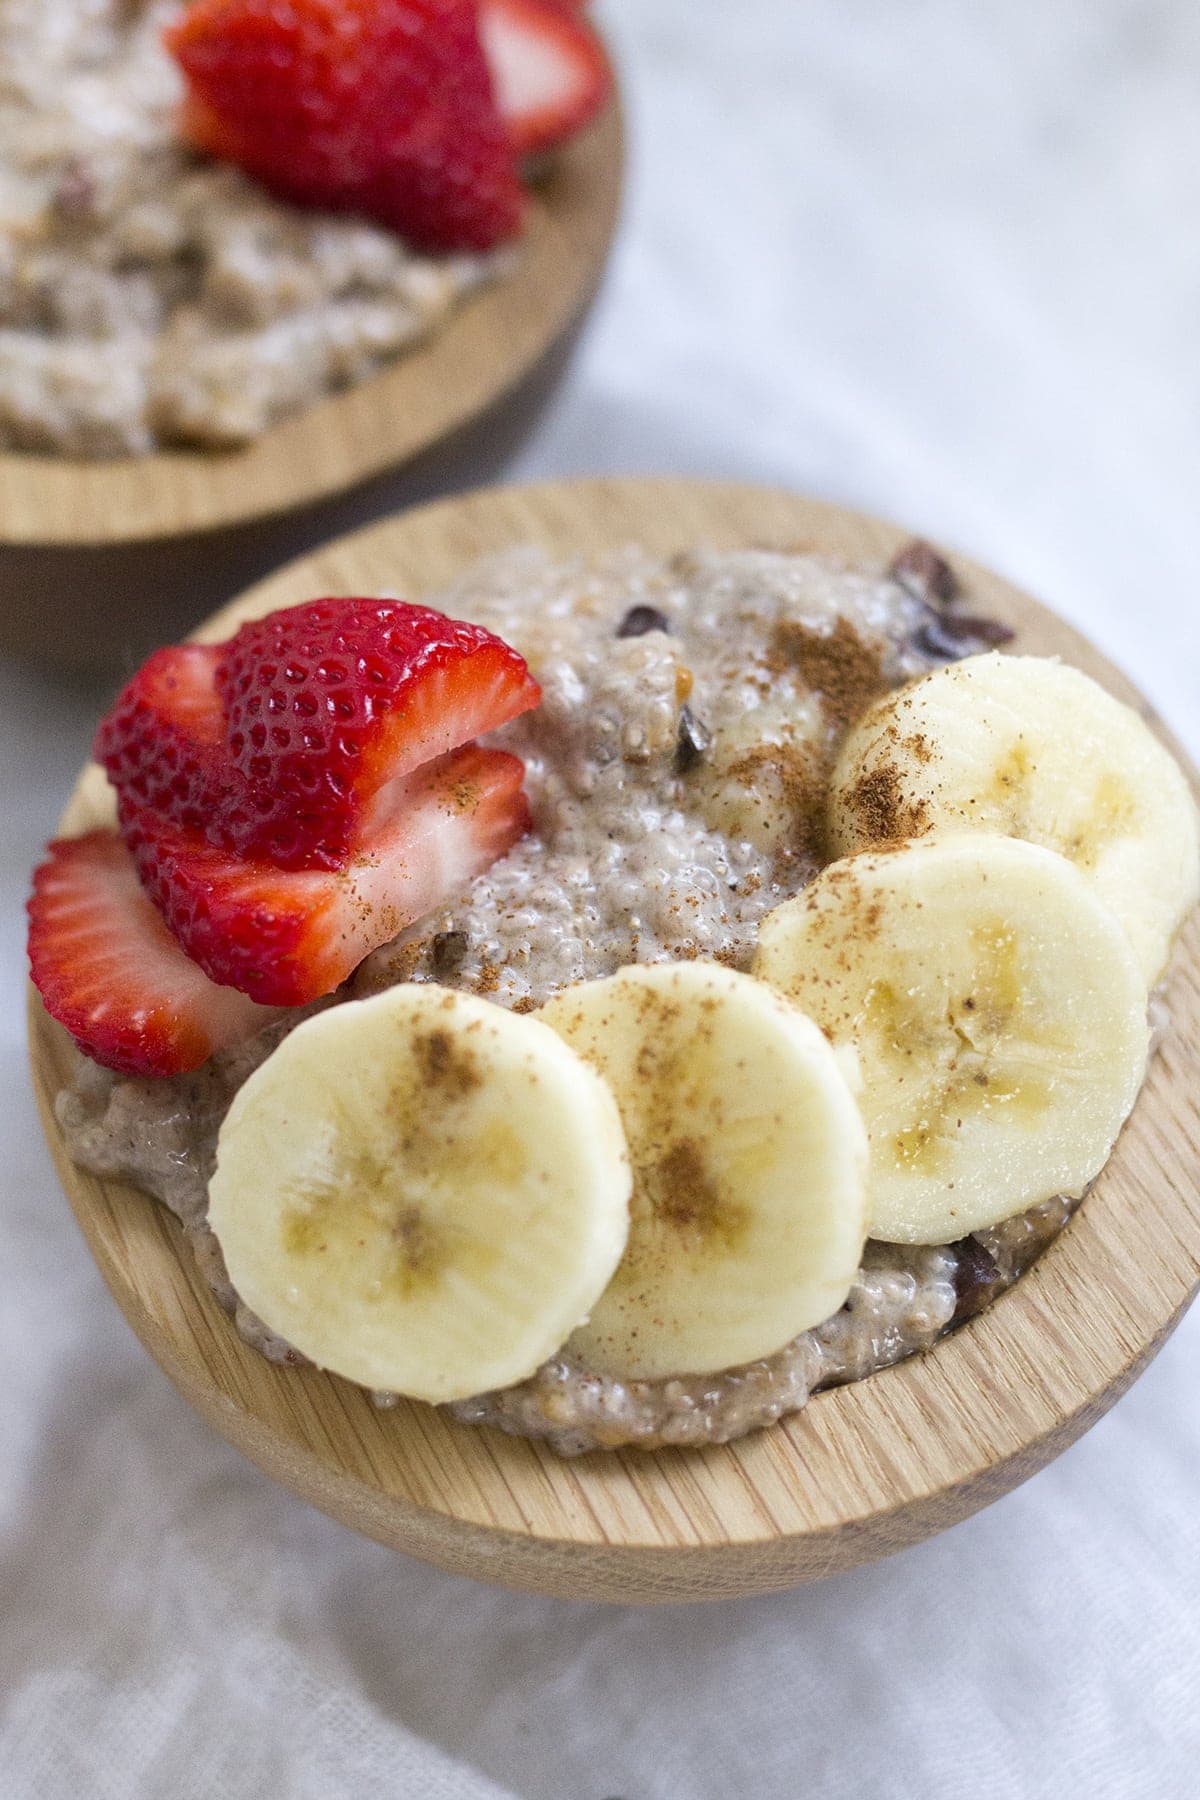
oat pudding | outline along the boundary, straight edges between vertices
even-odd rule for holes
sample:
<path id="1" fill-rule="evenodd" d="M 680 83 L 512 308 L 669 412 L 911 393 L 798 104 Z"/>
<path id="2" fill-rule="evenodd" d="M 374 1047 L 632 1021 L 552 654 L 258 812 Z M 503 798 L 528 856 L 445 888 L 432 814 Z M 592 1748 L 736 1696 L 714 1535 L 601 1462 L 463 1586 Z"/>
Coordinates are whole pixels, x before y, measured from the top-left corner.
<path id="1" fill-rule="evenodd" d="M 0 448 L 92 458 L 144 452 L 158 446 L 234 446 L 253 440 L 272 423 L 335 389 L 361 381 L 388 358 L 440 327 L 459 300 L 520 252 L 417 254 L 394 231 L 359 217 L 303 209 L 276 198 L 231 163 L 205 160 L 183 144 L 177 123 L 183 80 L 161 37 L 181 10 L 179 0 L 0 0 Z"/>
<path id="2" fill-rule="evenodd" d="M 487 561 L 433 604 L 489 628 L 522 652 L 542 689 L 542 702 L 493 737 L 524 759 L 534 830 L 460 894 L 364 960 L 339 997 L 360 997 L 403 983 L 440 983 L 526 1014 L 570 986 L 632 965 L 710 959 L 736 971 L 750 968 L 760 921 L 807 885 L 830 854 L 822 821 L 831 765 L 849 727 L 875 699 L 905 681 L 1006 635 L 952 606 L 952 577 L 926 547 L 915 546 L 887 572 L 858 572 L 805 553 L 694 553 L 657 563 L 633 551 L 598 565 L 551 566 L 533 550 Z M 862 1377 L 932 1343 L 1014 1281 L 1066 1222 L 1075 1202 L 1051 1198 L 1019 1216 L 942 1245 L 870 1242 L 844 1307 L 773 1355 L 718 1374 L 634 1382 L 596 1374 L 568 1353 L 553 1357 L 529 1380 L 452 1405 L 458 1417 L 546 1440 L 566 1455 L 605 1445 L 699 1444 L 727 1440 L 801 1407 L 814 1389 Z M 84 1060 L 58 1111 L 72 1155 L 84 1168 L 128 1179 L 164 1201 L 180 1218 L 206 1277 L 248 1341 L 276 1361 L 304 1361 L 238 1301 L 205 1214 L 218 1130 L 233 1096 L 296 1021 L 292 1014 L 189 1075 L 154 1081 L 122 1079 Z"/>

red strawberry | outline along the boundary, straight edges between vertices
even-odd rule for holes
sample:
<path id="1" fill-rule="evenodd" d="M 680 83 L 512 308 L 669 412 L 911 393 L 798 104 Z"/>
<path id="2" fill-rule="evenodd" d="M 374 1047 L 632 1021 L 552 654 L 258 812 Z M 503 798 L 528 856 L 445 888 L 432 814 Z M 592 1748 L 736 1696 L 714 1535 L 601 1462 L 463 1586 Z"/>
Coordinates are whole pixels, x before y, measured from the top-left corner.
<path id="1" fill-rule="evenodd" d="M 284 867 L 339 867 L 369 820 L 371 803 L 387 810 L 386 783 L 536 704 L 540 693 L 521 658 L 490 633 L 421 607 L 372 599 L 309 602 L 247 626 L 225 645 L 183 645 L 155 652 L 132 679 L 98 729 L 95 747 L 128 812 L 153 811 L 230 849 L 267 858 Z"/>
<path id="2" fill-rule="evenodd" d="M 338 866 L 374 816 L 390 809 L 385 785 L 537 705 L 541 693 L 522 658 L 492 633 L 421 606 L 375 599 L 324 599 L 276 612 L 245 626 L 222 648 L 215 679 L 225 706 L 230 765 L 243 784 L 241 804 L 227 807 L 222 834 L 235 848 L 267 857 L 284 867 Z"/>
<path id="3" fill-rule="evenodd" d="M 140 809 L 153 808 L 191 829 L 205 829 L 219 808 L 226 785 L 223 706 L 215 682 L 220 651 L 213 645 L 183 645 L 160 649 L 152 654 L 125 687 L 98 729 L 92 751 L 125 802 Z"/>
<path id="4" fill-rule="evenodd" d="M 517 233 L 525 201 L 508 139 L 494 101 L 473 0 L 195 0 L 165 37 L 190 86 L 183 123 L 204 149 L 235 161 L 271 189 L 300 204 L 367 212 L 415 243 L 437 249 L 487 249 Z"/>
<path id="5" fill-rule="evenodd" d="M 491 70 L 497 102 L 515 151 L 522 157 L 550 150 L 587 124 L 600 111 L 612 88 L 612 74 L 606 53 L 597 32 L 564 0 L 481 0 L 480 32 Z"/>
<path id="6" fill-rule="evenodd" d="M 511 847 L 529 827 L 529 809 L 522 789 L 523 765 L 517 757 L 471 745 L 419 768 L 396 792 L 394 812 L 367 837 L 343 870 L 282 870 L 266 861 L 239 857 L 150 813 L 124 812 L 121 823 L 144 885 L 185 950 L 213 980 L 235 986 L 264 1004 L 299 1005 L 335 989 L 371 950 L 394 937 L 405 927 L 457 893 Z"/>
<path id="7" fill-rule="evenodd" d="M 51 842 L 46 859 L 35 872 L 29 915 L 28 947 L 32 978 L 49 1013 L 64 1026 L 90 1058 L 112 1069 L 135 1076 L 167 1076 L 198 1067 L 212 1052 L 254 1033 L 269 1017 L 245 995 L 210 981 L 178 945 L 140 885 L 130 854 L 115 833 L 96 831 L 80 838 Z"/>

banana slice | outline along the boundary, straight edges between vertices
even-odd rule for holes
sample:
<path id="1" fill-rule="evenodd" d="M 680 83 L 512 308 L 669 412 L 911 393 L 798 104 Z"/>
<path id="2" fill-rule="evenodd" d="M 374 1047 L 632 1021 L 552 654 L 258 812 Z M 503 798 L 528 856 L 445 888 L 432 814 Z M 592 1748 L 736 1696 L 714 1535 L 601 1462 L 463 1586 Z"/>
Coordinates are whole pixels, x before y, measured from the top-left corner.
<path id="1" fill-rule="evenodd" d="M 367 1386 L 436 1402 L 460 1399 L 525 1378 L 558 1349 L 605 1289 L 627 1241 L 631 1176 L 617 1108 L 600 1078 L 543 1023 L 435 985 L 407 985 L 327 1010 L 297 1027 L 239 1090 L 220 1132 L 209 1214 L 235 1288 L 267 1325 L 319 1365 Z"/>
<path id="2" fill-rule="evenodd" d="M 1129 939 L 1082 874 L 1057 853 L 1015 839 L 981 833 L 931 838 L 831 863 L 801 895 L 776 909 L 762 923 L 754 972 L 808 1010 L 834 1042 L 857 1049 L 862 1079 L 860 1101 L 870 1141 L 869 1210 L 872 1236 L 904 1243 L 945 1243 L 1009 1217 L 1054 1194 L 1078 1195 L 1102 1167 L 1139 1091 L 1149 1050 L 1145 986 Z"/>
<path id="3" fill-rule="evenodd" d="M 928 831 L 985 830 L 1022 838 L 1062 853 L 1077 866 L 1128 930 L 1149 987 L 1163 971 L 1175 933 L 1200 894 L 1200 835 L 1196 807 L 1183 771 L 1138 715 L 1079 671 L 1054 659 L 991 653 L 969 658 L 926 675 L 871 708 L 847 735 L 833 777 L 831 826 L 836 849 L 845 854 L 891 838 L 916 837 Z"/>
<path id="4" fill-rule="evenodd" d="M 563 992 L 538 1015 L 596 1068 L 616 1094 L 635 1171 L 629 1246 L 611 1284 L 569 1344 L 590 1369 L 624 1378 L 651 1378 L 728 1368 L 769 1354 L 838 1310 L 858 1269 L 865 1235 L 866 1137 L 847 1078 L 818 1028 L 760 983 L 712 964 L 640 966 Z"/>

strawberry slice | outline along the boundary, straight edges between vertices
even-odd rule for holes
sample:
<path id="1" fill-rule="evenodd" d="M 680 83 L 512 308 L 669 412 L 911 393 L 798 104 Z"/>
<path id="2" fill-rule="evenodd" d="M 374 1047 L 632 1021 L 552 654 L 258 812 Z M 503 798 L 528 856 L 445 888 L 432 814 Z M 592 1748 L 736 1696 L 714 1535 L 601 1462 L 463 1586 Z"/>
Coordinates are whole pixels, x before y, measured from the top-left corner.
<path id="1" fill-rule="evenodd" d="M 480 33 L 491 71 L 497 103 L 515 151 L 521 158 L 553 149 L 597 116 L 612 89 L 612 71 L 600 36 L 575 8 L 560 0 L 481 0 Z"/>
<path id="2" fill-rule="evenodd" d="M 387 784 L 423 763 L 503 724 L 541 698 L 522 658 L 492 634 L 424 607 L 374 600 L 315 601 L 252 623 L 223 645 L 185 645 L 156 651 L 127 685 L 97 731 L 94 749 L 129 813 L 152 811 L 227 848 L 289 867 L 341 867 L 359 833 L 388 810 Z"/>
<path id="3" fill-rule="evenodd" d="M 274 1016 L 231 987 L 215 985 L 185 954 L 142 889 L 129 851 L 113 832 L 97 831 L 78 838 L 53 841 L 35 874 L 29 913 L 28 949 L 32 978 L 50 1015 L 66 1028 L 86 1055 L 106 1067 L 133 1076 L 168 1076 L 199 1067 L 213 1052 L 253 1034 Z"/>
<path id="4" fill-rule="evenodd" d="M 187 954 L 215 981 L 232 986 L 268 1005 L 299 1005 L 335 989 L 372 950 L 457 893 L 507 851 L 530 827 L 521 760 L 506 753 L 470 745 L 425 765 L 396 787 L 393 812 L 368 835 L 342 870 L 282 870 L 266 860 L 240 857 L 149 812 L 122 811 L 122 827 L 143 883 Z"/>
<path id="5" fill-rule="evenodd" d="M 271 614 L 245 626 L 222 648 L 215 679 L 225 707 L 226 736 L 231 767 L 243 786 L 226 806 L 222 834 L 233 847 L 289 868 L 341 866 L 351 847 L 393 805 L 388 785 L 426 762 L 498 727 L 538 703 L 541 692 L 520 655 L 488 631 L 421 606 L 375 599 L 322 599 Z"/>
<path id="6" fill-rule="evenodd" d="M 234 161 L 266 186 L 296 204 L 369 213 L 416 245 L 443 250 L 485 250 L 514 235 L 522 225 L 525 201 L 508 137 L 493 98 L 489 69 L 480 43 L 475 0 L 193 0 L 164 38 L 189 84 L 181 125 L 201 149 Z"/>
<path id="7" fill-rule="evenodd" d="M 92 754 L 102 764 L 122 799 L 133 808 L 158 810 L 190 829 L 205 829 L 219 809 L 228 783 L 225 767 L 223 706 L 215 682 L 220 652 L 216 646 L 186 644 L 154 651 L 132 678 L 98 728 Z"/>

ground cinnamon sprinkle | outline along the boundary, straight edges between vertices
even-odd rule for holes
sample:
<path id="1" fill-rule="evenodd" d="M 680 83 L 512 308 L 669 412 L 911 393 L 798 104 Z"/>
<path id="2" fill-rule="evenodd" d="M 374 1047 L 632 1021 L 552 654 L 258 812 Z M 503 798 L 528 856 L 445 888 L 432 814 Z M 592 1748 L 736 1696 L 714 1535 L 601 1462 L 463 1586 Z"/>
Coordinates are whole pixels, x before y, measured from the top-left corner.
<path id="1" fill-rule="evenodd" d="M 485 995 L 494 993 L 498 990 L 502 971 L 500 965 L 487 961 L 481 964 L 478 976 L 474 984 L 474 991 L 479 995 Z"/>
<path id="2" fill-rule="evenodd" d="M 917 731 L 901 739 L 902 747 L 909 751 L 923 764 L 932 761 L 933 748 L 925 733 Z"/>
<path id="3" fill-rule="evenodd" d="M 839 617 L 830 631 L 824 633 L 797 621 L 780 620 L 774 628 L 767 653 L 768 666 L 775 674 L 797 669 L 808 687 L 818 693 L 832 722 L 848 726 L 888 684 L 882 671 L 880 651 L 864 641 L 845 618 Z"/>
<path id="4" fill-rule="evenodd" d="M 424 1087 L 463 1097 L 481 1085 L 483 1077 L 473 1056 L 453 1040 L 447 1031 L 434 1030 L 414 1039 L 413 1052 Z"/>
<path id="5" fill-rule="evenodd" d="M 758 788 L 765 773 L 778 779 L 786 808 L 793 823 L 793 833 L 788 847 L 793 853 L 820 858 L 824 853 L 827 776 L 816 767 L 810 750 L 804 746 L 768 743 L 755 746 L 733 763 L 729 771 L 732 777 L 752 789 Z"/>
<path id="6" fill-rule="evenodd" d="M 928 808 L 924 799 L 913 800 L 906 797 L 897 765 L 886 762 L 862 773 L 847 792 L 845 804 L 856 820 L 861 841 L 878 843 L 918 836 L 928 828 Z"/>
<path id="7" fill-rule="evenodd" d="M 389 972 L 389 981 L 402 982 L 412 980 L 421 963 L 426 944 L 424 940 L 417 940 L 395 947 Z"/>

